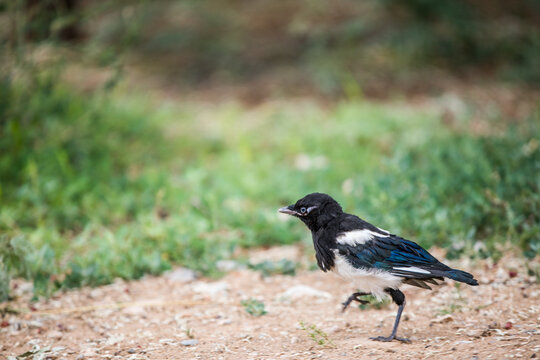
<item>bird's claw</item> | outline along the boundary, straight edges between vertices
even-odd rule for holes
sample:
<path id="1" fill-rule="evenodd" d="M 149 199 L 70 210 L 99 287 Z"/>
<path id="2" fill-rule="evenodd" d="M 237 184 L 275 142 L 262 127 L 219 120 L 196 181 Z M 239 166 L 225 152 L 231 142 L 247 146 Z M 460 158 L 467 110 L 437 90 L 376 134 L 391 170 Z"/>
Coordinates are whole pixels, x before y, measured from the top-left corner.
<path id="1" fill-rule="evenodd" d="M 361 304 L 369 304 L 369 301 L 364 300 L 359 298 L 360 296 L 369 295 L 366 293 L 354 293 L 344 302 L 341 304 L 343 305 L 342 312 L 344 312 L 350 304 L 354 301 L 356 301 Z"/>
<path id="2" fill-rule="evenodd" d="M 342 312 L 346 312 L 345 311 L 348 307 L 352 301 L 346 301 L 341 304 L 343 305 Z M 369 301 L 358 299 L 353 299 L 363 305 L 368 304 L 369 304 Z"/>
<path id="3" fill-rule="evenodd" d="M 383 336 L 379 336 L 377 337 L 370 337 L 370 340 L 385 342 L 389 342 L 393 340 L 397 340 L 404 343 L 411 343 L 411 340 L 407 338 L 403 338 L 394 336 L 385 337 Z"/>

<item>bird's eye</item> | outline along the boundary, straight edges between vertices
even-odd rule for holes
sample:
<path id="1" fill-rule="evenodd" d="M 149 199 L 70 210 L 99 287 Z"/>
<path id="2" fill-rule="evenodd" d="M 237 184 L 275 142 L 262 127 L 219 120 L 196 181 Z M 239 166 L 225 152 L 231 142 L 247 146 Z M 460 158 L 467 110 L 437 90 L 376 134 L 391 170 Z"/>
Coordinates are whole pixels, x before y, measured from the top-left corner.
<path id="1" fill-rule="evenodd" d="M 301 213 L 304 214 L 308 211 L 307 210 L 305 207 L 302 207 L 300 210 Z"/>

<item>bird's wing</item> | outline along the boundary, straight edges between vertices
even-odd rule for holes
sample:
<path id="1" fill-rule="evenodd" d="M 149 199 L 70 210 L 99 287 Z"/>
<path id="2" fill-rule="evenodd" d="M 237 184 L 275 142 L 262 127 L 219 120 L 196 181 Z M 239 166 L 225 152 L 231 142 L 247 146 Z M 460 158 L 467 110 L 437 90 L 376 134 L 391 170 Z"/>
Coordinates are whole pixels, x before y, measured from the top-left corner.
<path id="1" fill-rule="evenodd" d="M 358 268 L 380 270 L 386 271 L 394 275 L 408 279 L 418 279 L 422 280 L 431 279 L 441 279 L 450 268 L 440 262 L 419 245 L 413 242 L 391 234 L 387 234 L 367 229 L 359 229 L 340 233 L 337 238 L 337 246 L 338 254 L 345 257 L 352 266 Z"/>

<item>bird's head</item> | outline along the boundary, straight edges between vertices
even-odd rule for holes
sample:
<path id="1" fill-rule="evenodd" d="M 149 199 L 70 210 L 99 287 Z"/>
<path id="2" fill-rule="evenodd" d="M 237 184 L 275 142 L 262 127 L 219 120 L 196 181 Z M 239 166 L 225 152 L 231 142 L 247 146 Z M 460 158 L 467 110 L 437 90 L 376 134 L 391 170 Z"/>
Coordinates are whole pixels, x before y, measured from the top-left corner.
<path id="1" fill-rule="evenodd" d="M 306 224 L 311 231 L 316 231 L 321 227 L 327 224 L 329 221 L 343 213 L 342 209 L 338 202 L 328 195 L 323 193 L 313 193 L 307 195 L 293 204 L 279 209 L 279 212 L 297 217 Z"/>

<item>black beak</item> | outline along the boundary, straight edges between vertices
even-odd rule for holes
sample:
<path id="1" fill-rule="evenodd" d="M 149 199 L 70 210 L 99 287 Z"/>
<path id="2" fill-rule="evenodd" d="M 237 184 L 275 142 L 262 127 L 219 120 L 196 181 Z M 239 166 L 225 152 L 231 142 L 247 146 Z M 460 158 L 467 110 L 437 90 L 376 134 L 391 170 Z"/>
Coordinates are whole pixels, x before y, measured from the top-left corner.
<path id="1" fill-rule="evenodd" d="M 278 211 L 282 213 L 283 213 L 290 215 L 294 215 L 292 216 L 298 215 L 298 213 L 292 209 L 294 205 L 288 205 L 290 206 L 280 208 Z"/>

